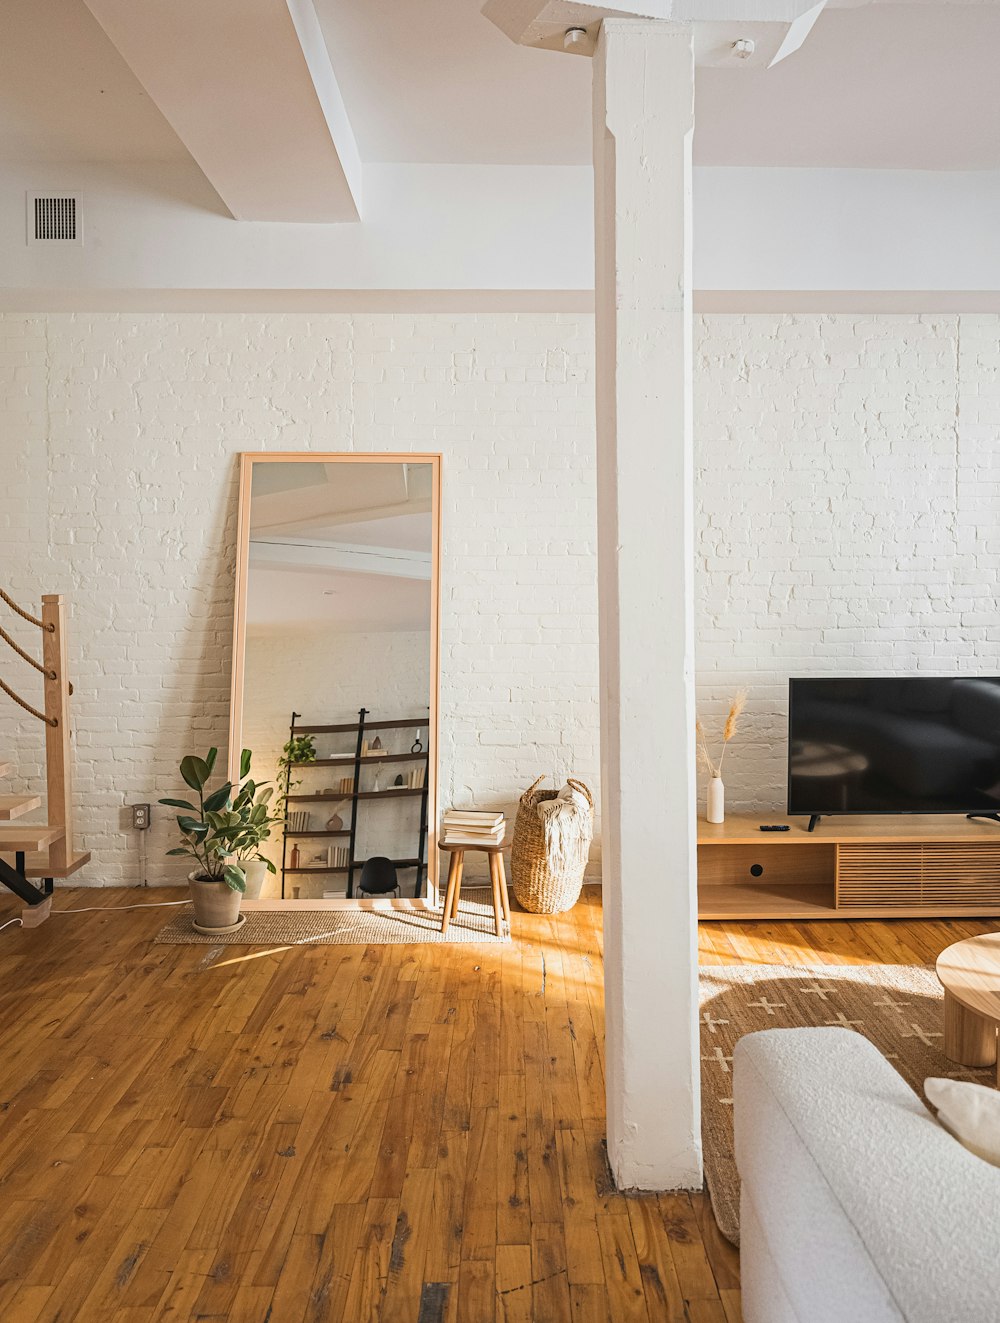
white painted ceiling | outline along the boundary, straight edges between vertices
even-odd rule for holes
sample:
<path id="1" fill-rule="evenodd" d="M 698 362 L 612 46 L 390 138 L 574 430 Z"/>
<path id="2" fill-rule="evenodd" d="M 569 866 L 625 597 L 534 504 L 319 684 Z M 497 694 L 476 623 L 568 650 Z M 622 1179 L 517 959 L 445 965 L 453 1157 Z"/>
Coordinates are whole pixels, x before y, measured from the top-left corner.
<path id="1" fill-rule="evenodd" d="M 750 68 L 740 72 L 699 68 L 697 79 L 695 154 L 701 164 L 811 166 L 947 170 L 1000 168 L 1000 89 L 996 64 L 1000 40 L 1000 8 L 993 5 L 927 4 L 872 4 L 862 8 L 826 9 L 801 50 L 771 70 Z"/>
<path id="2" fill-rule="evenodd" d="M 315 0 L 335 73 L 343 92 L 363 159 L 387 162 L 514 164 L 590 164 L 590 60 L 544 53 L 516 45 L 480 14 L 482 0 L 362 0 Z"/>
<path id="3" fill-rule="evenodd" d="M 1000 5 L 900 4 L 826 10 L 801 51 L 771 70 L 742 67 L 698 69 L 694 160 L 705 165 L 799 165 L 943 169 L 1000 167 L 1000 101 L 996 63 L 1000 40 Z M 317 0 L 331 59 L 342 86 L 363 159 L 380 161 L 585 164 L 590 162 L 590 60 L 516 47 L 479 14 L 481 0 L 423 0 L 415 23 L 413 0 Z"/>
<path id="4" fill-rule="evenodd" d="M 695 161 L 713 165 L 859 166 L 873 168 L 1000 169 L 1000 102 L 995 56 L 1000 44 L 1000 4 L 869 4 L 825 11 L 803 49 L 773 70 L 701 68 L 698 75 Z M 330 54 L 365 162 L 588 164 L 590 157 L 590 61 L 517 47 L 481 16 L 479 0 L 316 0 Z M 155 161 L 185 159 L 185 150 L 81 0 L 3 0 L 0 4 L 0 159 L 11 161 Z"/>
<path id="5" fill-rule="evenodd" d="M 90 161 L 156 161 L 188 159 L 188 152 L 82 0 L 0 0 L 0 160 L 69 162 Z"/>

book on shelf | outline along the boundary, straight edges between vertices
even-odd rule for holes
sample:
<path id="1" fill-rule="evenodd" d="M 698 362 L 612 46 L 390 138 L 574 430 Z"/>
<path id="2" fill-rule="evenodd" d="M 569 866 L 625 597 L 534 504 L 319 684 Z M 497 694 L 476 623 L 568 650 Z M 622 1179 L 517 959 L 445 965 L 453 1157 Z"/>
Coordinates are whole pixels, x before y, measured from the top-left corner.
<path id="1" fill-rule="evenodd" d="M 349 851 L 347 846 L 328 846 L 327 857 L 327 863 L 329 868 L 346 868 L 349 860 Z"/>
<path id="2" fill-rule="evenodd" d="M 286 831 L 289 833 L 302 833 L 309 830 L 311 817 L 310 813 L 305 811 L 289 811 L 286 816 Z"/>
<path id="3" fill-rule="evenodd" d="M 426 769 L 422 766 L 409 771 L 407 777 L 407 786 L 412 789 L 423 788 L 425 783 Z"/>

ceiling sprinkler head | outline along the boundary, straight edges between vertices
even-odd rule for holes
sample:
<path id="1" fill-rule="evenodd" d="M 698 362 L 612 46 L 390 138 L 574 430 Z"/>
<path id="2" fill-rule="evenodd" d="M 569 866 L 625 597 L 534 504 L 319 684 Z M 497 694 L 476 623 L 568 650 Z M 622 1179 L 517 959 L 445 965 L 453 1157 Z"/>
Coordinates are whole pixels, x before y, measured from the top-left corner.
<path id="1" fill-rule="evenodd" d="M 581 27 L 571 27 L 566 30 L 564 34 L 563 44 L 565 50 L 570 51 L 588 42 L 588 34 L 586 29 Z"/>
<path id="2" fill-rule="evenodd" d="M 732 43 L 732 52 L 741 60 L 748 60 L 754 53 L 756 48 L 754 39 L 749 38 L 741 38 Z"/>

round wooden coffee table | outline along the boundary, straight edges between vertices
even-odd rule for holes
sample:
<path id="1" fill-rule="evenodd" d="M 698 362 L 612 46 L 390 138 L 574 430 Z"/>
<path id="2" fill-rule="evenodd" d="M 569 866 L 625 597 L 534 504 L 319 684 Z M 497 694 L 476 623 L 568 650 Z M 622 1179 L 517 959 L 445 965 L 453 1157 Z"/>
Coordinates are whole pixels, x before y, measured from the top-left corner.
<path id="1" fill-rule="evenodd" d="M 944 1051 L 949 1058 L 963 1065 L 974 1067 L 988 1066 L 997 1062 L 997 1035 L 1000 1022 L 1000 933 L 990 933 L 963 940 L 945 948 L 936 961 L 936 974 L 944 990 Z"/>

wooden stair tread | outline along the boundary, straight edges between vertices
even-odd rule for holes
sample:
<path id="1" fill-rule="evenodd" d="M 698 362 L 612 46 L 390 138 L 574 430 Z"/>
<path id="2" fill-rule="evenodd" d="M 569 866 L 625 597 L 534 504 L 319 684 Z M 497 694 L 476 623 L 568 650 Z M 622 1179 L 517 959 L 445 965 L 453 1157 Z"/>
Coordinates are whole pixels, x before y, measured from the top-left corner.
<path id="1" fill-rule="evenodd" d="M 0 825 L 0 852 L 32 851 L 45 849 L 64 835 L 64 829 L 60 827 L 53 827 L 46 824 L 24 824 L 26 825 L 10 826 Z"/>
<path id="2" fill-rule="evenodd" d="M 0 821 L 9 821 L 42 806 L 40 796 L 20 795 L 0 795 Z"/>
<path id="3" fill-rule="evenodd" d="M 76 852 L 65 866 L 53 867 L 48 861 L 48 854 L 44 852 L 26 852 L 25 861 L 25 875 L 29 878 L 64 878 L 73 874 L 90 862 L 91 858 L 91 852 Z"/>

